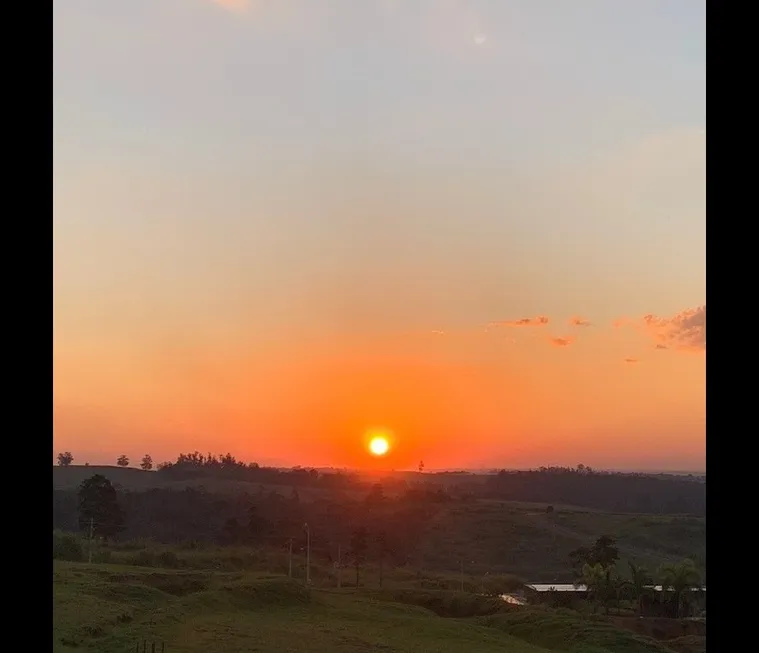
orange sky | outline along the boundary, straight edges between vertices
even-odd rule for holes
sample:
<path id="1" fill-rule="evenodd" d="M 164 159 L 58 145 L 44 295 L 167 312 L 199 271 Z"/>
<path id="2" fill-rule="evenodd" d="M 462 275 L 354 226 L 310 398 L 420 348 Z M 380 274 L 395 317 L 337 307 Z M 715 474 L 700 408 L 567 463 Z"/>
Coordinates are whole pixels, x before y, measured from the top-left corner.
<path id="1" fill-rule="evenodd" d="M 107 462 L 123 451 L 136 458 L 149 451 L 157 461 L 185 450 L 232 452 L 242 459 L 306 465 L 413 467 L 423 458 L 429 468 L 586 463 L 616 467 L 672 464 L 689 469 L 704 465 L 704 352 L 654 348 L 659 341 L 632 326 L 563 326 L 513 327 L 503 326 L 439 333 L 435 330 L 340 341 L 275 342 L 257 349 L 252 343 L 223 341 L 150 351 L 104 343 L 100 352 L 91 344 L 56 352 L 55 446 L 72 450 L 80 458 Z M 367 456 L 364 434 L 371 426 L 388 428 L 395 434 L 392 452 L 379 463 Z M 570 344 L 558 347 L 551 341 L 559 331 Z M 634 352 L 639 362 L 626 362 Z"/>
<path id="2" fill-rule="evenodd" d="M 665 13 L 656 3 L 540 2 L 249 1 L 69 2 L 54 4 L 54 450 L 71 450 L 77 462 L 110 463 L 120 454 L 166 460 L 189 450 L 228 452 L 263 464 L 408 467 L 512 467 L 582 463 L 597 467 L 700 469 L 705 459 L 705 19 L 701 3 L 675 3 Z M 394 431 L 395 447 L 381 462 L 367 457 L 362 434 L 375 424 Z"/>

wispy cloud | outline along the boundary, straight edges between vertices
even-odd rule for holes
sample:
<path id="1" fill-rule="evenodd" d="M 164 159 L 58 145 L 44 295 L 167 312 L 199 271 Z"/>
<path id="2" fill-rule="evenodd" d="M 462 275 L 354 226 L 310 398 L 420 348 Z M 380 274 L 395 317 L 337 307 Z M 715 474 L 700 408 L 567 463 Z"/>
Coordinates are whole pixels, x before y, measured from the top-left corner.
<path id="1" fill-rule="evenodd" d="M 671 317 L 663 318 L 650 314 L 643 317 L 643 323 L 646 330 L 656 342 L 657 348 L 661 347 L 686 351 L 706 351 L 706 305 L 697 308 L 685 310 Z"/>
<path id="2" fill-rule="evenodd" d="M 570 345 L 574 342 L 574 338 L 570 337 L 555 337 L 550 339 L 551 345 L 558 347 L 566 347 Z"/>
<path id="3" fill-rule="evenodd" d="M 524 318 L 516 320 L 510 320 L 491 322 L 489 326 L 494 327 L 533 327 L 544 326 L 549 323 L 549 318 L 544 316 L 539 316 L 532 318 Z"/>
<path id="4" fill-rule="evenodd" d="M 591 326 L 591 323 L 587 320 L 578 316 L 575 316 L 569 319 L 569 324 L 573 326 L 577 326 L 586 327 Z"/>
<path id="5" fill-rule="evenodd" d="M 628 364 L 636 364 L 640 361 L 636 358 L 629 357 L 624 359 L 624 362 Z"/>
<path id="6" fill-rule="evenodd" d="M 631 327 L 649 337 L 653 342 L 653 347 L 658 350 L 674 350 L 694 352 L 703 352 L 706 348 L 706 305 L 683 311 L 669 317 L 662 317 L 651 314 L 646 315 L 636 320 L 624 317 L 614 321 L 611 325 L 616 328 Z"/>

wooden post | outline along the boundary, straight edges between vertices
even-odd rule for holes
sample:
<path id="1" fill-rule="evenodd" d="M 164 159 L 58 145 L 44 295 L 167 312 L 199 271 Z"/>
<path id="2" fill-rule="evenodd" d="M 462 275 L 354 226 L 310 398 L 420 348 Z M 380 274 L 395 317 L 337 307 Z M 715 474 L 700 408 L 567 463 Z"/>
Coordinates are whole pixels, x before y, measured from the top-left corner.
<path id="1" fill-rule="evenodd" d="M 154 640 L 151 645 L 151 653 L 156 653 L 156 645 Z"/>

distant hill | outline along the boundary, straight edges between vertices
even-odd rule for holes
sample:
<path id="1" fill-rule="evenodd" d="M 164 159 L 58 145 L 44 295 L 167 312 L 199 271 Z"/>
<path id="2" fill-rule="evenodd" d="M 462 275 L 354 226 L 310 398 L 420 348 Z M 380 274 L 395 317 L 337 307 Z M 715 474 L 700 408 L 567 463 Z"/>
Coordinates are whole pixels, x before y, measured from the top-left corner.
<path id="1" fill-rule="evenodd" d="M 139 492 L 157 489 L 170 490 L 183 490 L 187 488 L 202 488 L 208 491 L 222 494 L 257 493 L 262 488 L 268 491 L 290 492 L 292 488 L 288 485 L 281 485 L 201 474 L 190 478 L 181 478 L 160 472 L 114 466 L 76 466 L 72 465 L 67 467 L 53 466 L 53 490 L 76 490 L 84 480 L 96 474 L 104 475 L 117 489 L 133 492 Z M 304 499 L 327 495 L 327 490 L 305 488 L 301 491 Z"/>
<path id="2" fill-rule="evenodd" d="M 117 487 L 126 516 L 126 530 L 119 539 L 155 541 L 181 545 L 188 542 L 227 544 L 247 541 L 251 507 L 266 525 L 254 532 L 254 542 L 282 549 L 292 537 L 303 539 L 302 523 L 311 524 L 313 556 L 328 565 L 340 542 L 345 548 L 355 527 L 364 524 L 371 534 L 386 533 L 395 565 L 411 564 L 422 570 L 454 572 L 460 568 L 462 551 L 466 551 L 468 573 L 513 573 L 532 582 L 572 582 L 569 553 L 580 546 L 589 546 L 599 535 L 609 535 L 618 540 L 621 560 L 635 560 L 651 569 L 689 557 L 705 568 L 705 517 L 676 510 L 668 515 L 661 509 L 703 492 L 704 485 L 690 481 L 582 476 L 565 473 L 520 473 L 495 476 L 424 475 L 412 481 L 386 485 L 385 496 L 371 502 L 373 482 L 348 480 L 347 484 L 329 488 L 330 475 L 315 476 L 307 472 L 280 475 L 278 484 L 225 476 L 224 471 L 180 470 L 154 472 L 113 466 L 73 466 L 53 468 L 53 527 L 67 532 L 78 529 L 76 488 L 88 477 L 101 473 Z M 628 499 L 641 503 L 636 491 L 649 489 L 658 490 L 657 512 L 599 507 L 614 491 L 621 506 Z M 596 485 L 603 501 L 597 499 Z"/>
<path id="3" fill-rule="evenodd" d="M 161 487 L 163 482 L 156 472 L 127 467 L 70 465 L 66 467 L 53 466 L 53 487 L 57 489 L 75 489 L 86 479 L 97 474 L 103 475 L 114 484 L 130 489 L 140 490 Z"/>

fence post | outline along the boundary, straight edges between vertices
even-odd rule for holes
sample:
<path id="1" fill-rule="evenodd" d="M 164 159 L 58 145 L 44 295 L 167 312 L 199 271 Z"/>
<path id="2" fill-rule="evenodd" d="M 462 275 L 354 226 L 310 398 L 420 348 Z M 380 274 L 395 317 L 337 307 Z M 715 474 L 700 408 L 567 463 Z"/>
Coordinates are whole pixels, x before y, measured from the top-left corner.
<path id="1" fill-rule="evenodd" d="M 154 640 L 151 645 L 151 653 L 156 653 L 156 645 Z"/>
<path id="2" fill-rule="evenodd" d="M 143 653 L 147 653 L 147 641 L 145 640 L 143 640 Z"/>
<path id="3" fill-rule="evenodd" d="M 165 653 L 165 642 L 162 642 L 161 645 L 161 653 Z"/>

